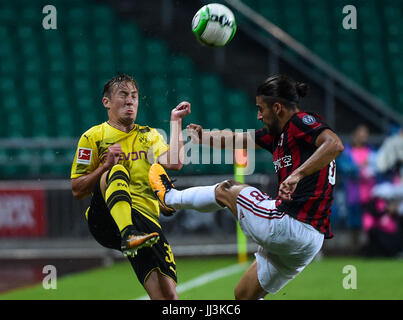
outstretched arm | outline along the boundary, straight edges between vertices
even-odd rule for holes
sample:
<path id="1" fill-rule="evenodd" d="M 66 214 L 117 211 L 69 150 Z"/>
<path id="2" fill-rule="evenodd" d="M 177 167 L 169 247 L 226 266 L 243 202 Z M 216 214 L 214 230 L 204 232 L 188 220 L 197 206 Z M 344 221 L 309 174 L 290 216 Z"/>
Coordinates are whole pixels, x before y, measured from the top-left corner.
<path id="1" fill-rule="evenodd" d="M 189 135 L 194 143 L 201 144 L 205 144 L 214 147 L 224 149 L 234 149 L 232 148 L 246 149 L 250 146 L 254 146 L 256 148 L 261 148 L 255 144 L 251 136 L 247 132 L 237 133 L 230 130 L 217 130 L 211 131 L 207 130 L 203 130 L 202 126 L 192 123 L 187 126 L 187 130 Z"/>
<path id="2" fill-rule="evenodd" d="M 345 149 L 339 137 L 335 133 L 328 129 L 326 129 L 320 133 L 316 140 L 315 144 L 317 147 L 316 151 L 299 167 L 289 175 L 287 179 L 282 182 L 279 188 L 279 195 L 282 200 L 291 200 L 291 195 L 295 190 L 299 181 L 303 178 L 312 174 L 322 169 L 337 157 Z"/>
<path id="3" fill-rule="evenodd" d="M 173 109 L 171 113 L 170 130 L 170 140 L 169 147 L 168 151 L 163 154 L 159 157 L 158 162 L 162 165 L 167 169 L 174 170 L 179 170 L 183 167 L 184 157 L 184 139 L 182 135 L 182 119 L 186 116 L 191 113 L 191 104 L 188 102 L 181 102 L 178 106 Z"/>

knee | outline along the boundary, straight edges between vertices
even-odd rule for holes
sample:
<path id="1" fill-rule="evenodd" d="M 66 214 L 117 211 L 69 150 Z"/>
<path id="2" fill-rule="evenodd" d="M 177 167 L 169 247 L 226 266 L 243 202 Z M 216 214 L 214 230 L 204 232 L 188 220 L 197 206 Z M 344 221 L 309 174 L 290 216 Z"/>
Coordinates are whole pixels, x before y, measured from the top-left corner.
<path id="1" fill-rule="evenodd" d="M 218 185 L 216 190 L 219 191 L 228 191 L 231 187 L 235 185 L 239 185 L 241 183 L 234 181 L 236 180 L 229 179 L 222 182 Z"/>
<path id="2" fill-rule="evenodd" d="M 130 175 L 129 171 L 122 165 L 120 164 L 116 164 L 109 170 L 102 174 L 100 181 L 100 186 L 101 192 L 104 198 L 105 198 L 105 194 L 107 189 L 112 185 L 114 184 L 113 181 L 118 182 L 123 182 L 124 180 L 124 184 L 120 183 L 120 186 L 123 186 L 125 190 L 129 187 L 130 181 Z"/>
<path id="3" fill-rule="evenodd" d="M 106 183 L 107 185 L 112 181 L 116 179 L 122 179 L 129 183 L 130 178 L 130 174 L 128 170 L 121 164 L 116 164 L 107 172 L 106 177 Z"/>
<path id="4" fill-rule="evenodd" d="M 109 176 L 110 176 L 117 172 L 122 172 L 126 175 L 129 176 L 130 174 L 128 170 L 121 164 L 115 164 L 109 171 Z"/>
<path id="5" fill-rule="evenodd" d="M 216 197 L 216 198 L 220 198 L 224 196 L 230 192 L 232 187 L 236 185 L 237 185 L 241 184 L 231 179 L 228 179 L 218 184 L 215 191 Z"/>
<path id="6" fill-rule="evenodd" d="M 170 290 L 166 292 L 164 292 L 164 300 L 178 300 L 178 296 L 176 290 Z"/>

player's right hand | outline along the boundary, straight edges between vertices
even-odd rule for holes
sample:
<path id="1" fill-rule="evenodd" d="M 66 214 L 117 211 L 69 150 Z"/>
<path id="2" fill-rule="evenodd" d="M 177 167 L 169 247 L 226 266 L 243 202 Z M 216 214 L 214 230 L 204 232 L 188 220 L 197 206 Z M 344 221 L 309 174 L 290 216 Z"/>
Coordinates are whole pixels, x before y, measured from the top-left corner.
<path id="1" fill-rule="evenodd" d="M 203 130 L 202 126 L 196 124 L 190 123 L 186 128 L 188 135 L 190 136 L 193 143 L 201 143 Z"/>
<path id="2" fill-rule="evenodd" d="M 121 147 L 119 143 L 117 143 L 115 144 L 108 147 L 110 148 L 108 148 L 105 160 L 104 165 L 105 166 L 109 169 L 113 166 L 118 163 L 122 151 Z"/>

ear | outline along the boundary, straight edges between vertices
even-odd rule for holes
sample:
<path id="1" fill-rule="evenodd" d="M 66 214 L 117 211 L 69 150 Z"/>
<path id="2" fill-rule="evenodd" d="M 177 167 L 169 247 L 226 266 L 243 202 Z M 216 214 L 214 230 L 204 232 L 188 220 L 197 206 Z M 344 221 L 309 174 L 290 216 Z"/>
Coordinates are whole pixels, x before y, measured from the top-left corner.
<path id="1" fill-rule="evenodd" d="M 110 103 L 110 99 L 108 97 L 104 96 L 102 99 L 102 102 L 105 108 L 109 110 L 110 109 L 109 105 Z"/>
<path id="2" fill-rule="evenodd" d="M 279 115 L 281 112 L 283 108 L 282 104 L 278 102 L 275 102 L 273 105 L 273 112 L 277 115 Z"/>

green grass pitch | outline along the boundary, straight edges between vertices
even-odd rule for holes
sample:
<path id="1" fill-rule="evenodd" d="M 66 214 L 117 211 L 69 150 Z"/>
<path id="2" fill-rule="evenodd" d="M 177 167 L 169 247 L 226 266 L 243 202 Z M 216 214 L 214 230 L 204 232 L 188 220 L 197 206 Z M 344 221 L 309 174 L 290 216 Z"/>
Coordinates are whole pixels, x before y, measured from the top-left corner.
<path id="1" fill-rule="evenodd" d="M 403 260 L 387 259 L 331 258 L 327 257 L 319 261 L 314 261 L 299 275 L 279 292 L 275 295 L 267 295 L 265 299 L 316 299 L 320 300 L 335 299 L 345 299 L 349 300 L 364 299 L 403 299 Z M 138 282 L 129 264 L 124 261 L 109 267 L 104 267 L 60 277 L 57 282 L 57 290 L 45 290 L 41 283 L 34 286 L 17 289 L 0 295 L 0 300 L 9 299 L 23 300 L 38 299 L 50 300 L 55 299 L 86 299 L 90 300 L 105 299 L 135 299 L 145 295 L 145 291 Z M 179 294 L 180 299 L 191 300 L 199 299 L 204 300 L 233 299 L 233 290 L 247 265 L 237 272 L 218 278 L 208 283 L 199 285 L 184 291 Z M 183 258 L 177 259 L 177 265 L 179 284 L 183 284 L 202 275 L 207 274 L 236 263 L 236 258 L 215 258 L 207 257 L 197 259 Z M 353 265 L 357 272 L 357 289 L 344 289 L 343 280 L 348 274 L 343 273 L 343 268 L 347 265 Z"/>

